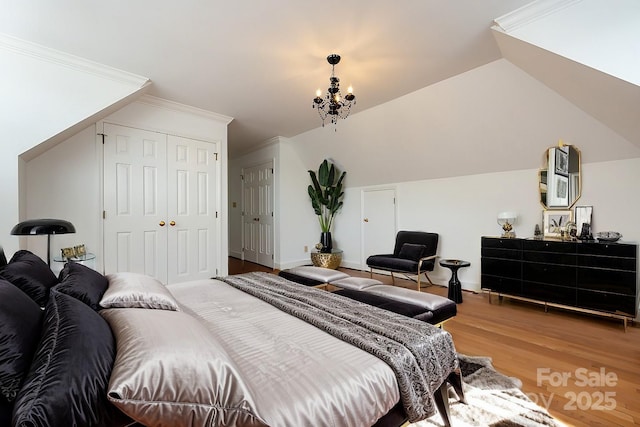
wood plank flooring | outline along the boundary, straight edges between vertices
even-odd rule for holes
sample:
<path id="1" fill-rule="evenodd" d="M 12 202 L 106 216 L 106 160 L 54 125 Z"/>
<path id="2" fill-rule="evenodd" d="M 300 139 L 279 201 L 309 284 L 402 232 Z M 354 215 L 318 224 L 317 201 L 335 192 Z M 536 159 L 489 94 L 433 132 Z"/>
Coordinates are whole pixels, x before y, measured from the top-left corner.
<path id="1" fill-rule="evenodd" d="M 506 299 L 500 304 L 494 295 L 490 305 L 488 294 L 477 294 L 465 291 L 463 295 L 464 302 L 458 305 L 458 315 L 445 324 L 445 329 L 452 334 L 457 350 L 462 354 L 491 357 L 497 370 L 522 381 L 522 390 L 541 406 L 546 407 L 555 418 L 567 425 L 580 426 L 627 426 L 640 425 L 640 328 L 637 323 L 629 326 L 625 334 L 621 321 L 553 309 L 545 312 L 543 306 Z M 274 271 L 269 268 L 230 258 L 229 274 L 253 271 Z M 446 296 L 447 288 L 443 286 L 432 286 L 422 290 Z M 340 268 L 352 276 L 369 277 L 369 272 Z M 396 278 L 396 285 L 416 288 L 413 282 Z M 374 274 L 374 278 L 391 285 L 391 276 Z"/>

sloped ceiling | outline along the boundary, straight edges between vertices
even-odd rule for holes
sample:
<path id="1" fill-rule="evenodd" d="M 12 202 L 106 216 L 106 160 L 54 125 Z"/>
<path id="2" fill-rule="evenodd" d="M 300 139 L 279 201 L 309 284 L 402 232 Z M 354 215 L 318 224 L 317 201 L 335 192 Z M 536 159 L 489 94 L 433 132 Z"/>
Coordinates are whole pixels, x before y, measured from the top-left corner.
<path id="1" fill-rule="evenodd" d="M 229 150 L 232 155 L 276 136 L 290 137 L 320 126 L 320 119 L 311 106 L 317 88 L 326 88 L 331 69 L 325 58 L 329 53 L 340 53 L 343 59 L 335 70 L 344 85 L 353 85 L 357 98 L 356 112 L 364 110 L 498 59 L 501 54 L 489 31 L 493 19 L 526 4 L 531 0 L 404 0 L 400 3 L 383 0 L 328 0 L 318 3 L 295 0 L 180 1 L 128 0 L 96 1 L 62 0 L 56 1 L 23 0 L 3 2 L 0 17 L 0 30 L 6 34 L 149 78 L 153 82 L 148 94 L 231 117 L 235 120 L 229 125 Z M 44 102 L 60 103 L 60 99 L 48 100 L 43 96 Z"/>

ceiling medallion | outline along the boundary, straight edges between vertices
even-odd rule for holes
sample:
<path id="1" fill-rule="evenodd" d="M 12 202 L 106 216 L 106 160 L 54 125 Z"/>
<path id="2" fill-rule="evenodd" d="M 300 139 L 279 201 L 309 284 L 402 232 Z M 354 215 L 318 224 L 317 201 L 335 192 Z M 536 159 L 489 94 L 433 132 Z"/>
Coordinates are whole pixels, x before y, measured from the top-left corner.
<path id="1" fill-rule="evenodd" d="M 340 79 L 335 76 L 335 65 L 340 62 L 341 57 L 336 54 L 332 54 L 327 57 L 328 62 L 332 67 L 331 77 L 329 79 L 330 85 L 324 98 L 321 97 L 322 91 L 318 89 L 312 105 L 313 108 L 317 108 L 324 128 L 325 120 L 329 117 L 332 124 L 336 125 L 339 118 L 344 119 L 348 117 L 352 105 L 355 105 L 355 96 L 351 87 L 348 88 L 347 93 L 343 98 L 340 92 Z"/>

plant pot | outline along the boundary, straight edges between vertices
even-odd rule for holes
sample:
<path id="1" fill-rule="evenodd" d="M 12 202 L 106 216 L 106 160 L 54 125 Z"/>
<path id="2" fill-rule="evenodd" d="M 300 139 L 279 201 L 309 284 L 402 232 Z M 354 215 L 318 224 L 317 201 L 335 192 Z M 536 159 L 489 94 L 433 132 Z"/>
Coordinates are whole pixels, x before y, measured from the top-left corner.
<path id="1" fill-rule="evenodd" d="M 322 248 L 319 252 L 326 253 L 331 253 L 332 249 L 332 243 L 331 232 L 322 232 L 320 238 L 320 243 L 322 244 Z"/>

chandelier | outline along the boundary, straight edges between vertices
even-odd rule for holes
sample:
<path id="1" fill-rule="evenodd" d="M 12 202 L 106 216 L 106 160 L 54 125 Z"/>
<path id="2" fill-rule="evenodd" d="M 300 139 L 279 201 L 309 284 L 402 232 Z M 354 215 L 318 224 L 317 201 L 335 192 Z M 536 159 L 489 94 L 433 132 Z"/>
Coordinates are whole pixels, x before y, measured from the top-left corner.
<path id="1" fill-rule="evenodd" d="M 348 117 L 352 105 L 355 105 L 355 96 L 351 87 L 348 88 L 347 93 L 343 98 L 340 92 L 340 79 L 335 76 L 335 65 L 340 62 L 341 57 L 336 54 L 332 54 L 327 57 L 328 62 L 332 67 L 331 77 L 329 78 L 330 84 L 326 94 L 325 99 L 321 97 L 322 91 L 318 89 L 312 105 L 313 108 L 317 108 L 324 128 L 325 120 L 329 117 L 332 124 L 336 124 L 339 118 L 344 119 Z"/>

